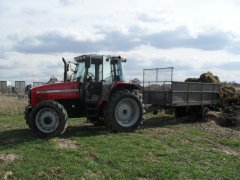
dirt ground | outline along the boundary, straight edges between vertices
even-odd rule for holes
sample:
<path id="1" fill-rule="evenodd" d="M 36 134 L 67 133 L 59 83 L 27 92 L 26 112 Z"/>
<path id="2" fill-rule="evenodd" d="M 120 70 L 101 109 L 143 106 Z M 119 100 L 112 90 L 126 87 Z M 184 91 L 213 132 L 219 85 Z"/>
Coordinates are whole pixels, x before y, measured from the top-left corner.
<path id="1" fill-rule="evenodd" d="M 55 138 L 51 140 L 54 141 L 55 144 L 58 149 L 77 149 L 79 146 L 77 142 L 73 140 L 60 138 Z"/>
<path id="2" fill-rule="evenodd" d="M 240 139 L 240 111 L 239 111 L 237 116 L 236 117 L 236 124 L 234 125 L 230 125 L 226 127 L 219 125 L 218 121 L 220 120 L 217 117 L 216 112 L 213 112 L 213 116 L 210 112 L 210 117 L 209 115 L 206 119 L 198 120 L 197 120 L 192 117 L 186 117 L 177 119 L 173 116 L 169 115 L 163 115 L 163 117 L 154 117 L 147 120 L 143 123 L 142 127 L 140 127 L 140 133 L 145 133 L 151 135 L 162 135 L 160 136 L 168 135 L 172 133 L 176 133 L 180 134 L 184 133 L 184 129 L 183 127 L 187 125 L 196 129 L 207 132 L 214 133 L 214 136 L 222 137 L 231 138 L 235 138 Z M 178 126 L 173 126 L 176 125 Z M 160 128 L 155 128 L 158 127 Z"/>
<path id="3" fill-rule="evenodd" d="M 0 154 L 0 162 L 3 163 L 9 163 L 20 159 L 20 157 L 18 155 L 14 154 Z"/>

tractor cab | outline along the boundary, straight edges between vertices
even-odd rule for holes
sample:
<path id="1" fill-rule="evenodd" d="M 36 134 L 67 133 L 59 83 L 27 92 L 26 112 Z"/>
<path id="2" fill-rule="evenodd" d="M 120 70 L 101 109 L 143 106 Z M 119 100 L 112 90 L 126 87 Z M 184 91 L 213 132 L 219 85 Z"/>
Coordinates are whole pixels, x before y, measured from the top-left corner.
<path id="1" fill-rule="evenodd" d="M 87 116 L 98 115 L 98 108 L 101 103 L 110 95 L 111 88 L 114 83 L 123 82 L 125 81 L 123 71 L 122 62 L 126 62 L 126 59 L 124 59 L 119 56 L 113 56 L 91 55 L 83 55 L 74 58 L 76 67 L 73 75 L 71 81 L 75 81 L 80 82 L 80 90 L 81 98 L 82 102 L 84 102 L 87 114 Z"/>
<path id="2" fill-rule="evenodd" d="M 86 78 L 90 81 L 100 82 L 102 81 L 106 81 L 110 83 L 119 81 L 121 82 L 125 82 L 122 64 L 122 62 L 126 62 L 126 59 L 124 59 L 120 56 L 115 56 L 93 55 L 83 55 L 74 58 L 74 62 L 69 62 L 67 63 L 63 57 L 64 67 L 64 81 L 76 81 L 81 82 L 83 83 L 86 79 Z M 75 65 L 75 70 L 71 70 L 74 71 L 68 77 L 70 63 Z"/>
<path id="3" fill-rule="evenodd" d="M 76 63 L 76 70 L 75 68 L 73 80 L 78 80 L 76 81 L 84 82 L 84 80 L 90 81 L 97 82 L 105 81 L 111 83 L 115 81 L 125 81 L 124 78 L 123 73 L 122 62 L 126 62 L 126 59 L 122 59 L 119 55 L 118 57 L 112 56 L 91 55 L 84 55 L 76 57 L 74 59 Z"/>

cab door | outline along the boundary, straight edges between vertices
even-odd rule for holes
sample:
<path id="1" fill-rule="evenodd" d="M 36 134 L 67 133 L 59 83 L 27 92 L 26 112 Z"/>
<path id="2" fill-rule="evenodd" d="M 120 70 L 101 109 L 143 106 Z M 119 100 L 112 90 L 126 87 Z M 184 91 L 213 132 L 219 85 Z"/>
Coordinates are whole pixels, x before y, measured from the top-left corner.
<path id="1" fill-rule="evenodd" d="M 103 73 L 102 88 L 102 100 L 107 100 L 107 99 L 110 94 L 108 93 L 110 93 L 113 80 L 111 69 L 111 63 L 110 65 L 111 59 L 109 57 L 105 56 L 103 56 L 103 68 L 102 75 Z"/>
<path id="2" fill-rule="evenodd" d="M 102 93 L 102 80 L 103 64 L 103 60 L 101 59 L 91 59 L 91 64 L 87 72 L 85 95 L 85 104 L 92 106 L 96 106 L 97 105 Z"/>

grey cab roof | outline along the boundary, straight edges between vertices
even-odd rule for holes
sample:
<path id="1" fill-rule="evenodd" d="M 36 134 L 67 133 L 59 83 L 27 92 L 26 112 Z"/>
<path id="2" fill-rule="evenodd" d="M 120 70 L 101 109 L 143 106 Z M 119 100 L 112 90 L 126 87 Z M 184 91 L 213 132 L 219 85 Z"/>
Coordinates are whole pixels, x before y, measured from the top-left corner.
<path id="1" fill-rule="evenodd" d="M 88 57 L 91 57 L 91 59 L 97 59 L 101 60 L 103 56 L 104 55 L 92 54 L 88 54 L 84 55 L 78 56 L 74 58 L 75 61 L 79 61 L 83 60 Z"/>
<path id="2" fill-rule="evenodd" d="M 91 57 L 91 59 L 103 60 L 102 59 L 104 55 L 106 58 L 116 59 L 114 58 L 124 61 L 127 59 L 121 58 L 121 56 L 114 56 L 106 55 L 92 54 L 86 54 L 84 55 L 78 56 L 73 59 L 76 61 L 83 61 L 87 58 Z"/>

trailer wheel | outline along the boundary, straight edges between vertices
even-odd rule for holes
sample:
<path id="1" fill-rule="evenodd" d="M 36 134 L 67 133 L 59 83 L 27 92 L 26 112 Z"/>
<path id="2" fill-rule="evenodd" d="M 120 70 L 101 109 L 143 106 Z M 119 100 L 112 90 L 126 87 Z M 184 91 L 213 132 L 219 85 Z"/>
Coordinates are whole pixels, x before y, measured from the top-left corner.
<path id="1" fill-rule="evenodd" d="M 115 132 L 121 131 L 123 132 L 127 132 L 135 130 L 141 123 L 143 119 L 143 106 L 138 96 L 133 93 L 126 91 L 119 91 L 114 93 L 113 93 L 110 99 L 110 100 L 107 104 L 104 111 L 104 121 L 107 128 Z"/>
<path id="2" fill-rule="evenodd" d="M 201 118 L 206 118 L 207 113 L 211 110 L 206 106 L 204 108 L 203 106 L 200 110 L 199 114 Z"/>
<path id="3" fill-rule="evenodd" d="M 180 117 L 184 117 L 187 113 L 187 108 L 185 107 L 176 107 L 175 110 L 175 117 L 180 118 Z"/>
<path id="4" fill-rule="evenodd" d="M 39 104 L 35 106 L 31 112 L 29 117 L 32 122 L 32 126 L 33 130 L 38 136 L 43 137 L 49 137 L 56 136 L 62 134 L 63 134 L 66 129 L 67 125 L 67 121 L 68 117 L 67 113 L 65 109 L 62 105 L 57 102 L 53 101 L 43 101 L 39 103 Z"/>

